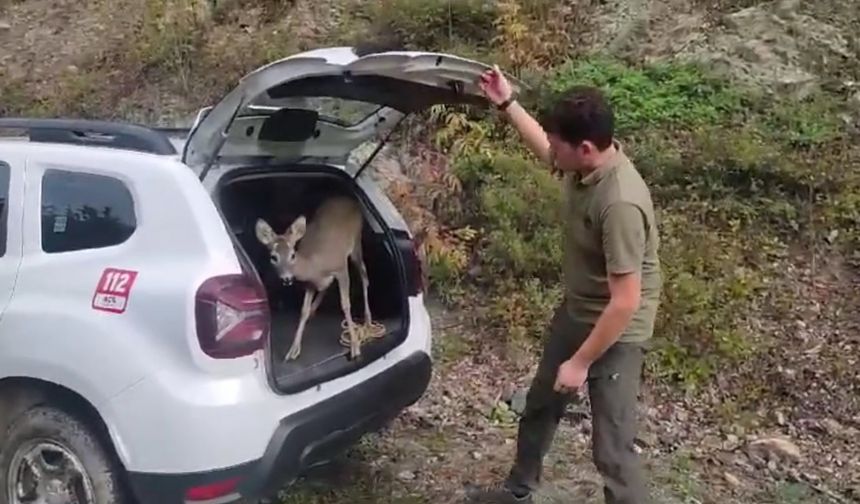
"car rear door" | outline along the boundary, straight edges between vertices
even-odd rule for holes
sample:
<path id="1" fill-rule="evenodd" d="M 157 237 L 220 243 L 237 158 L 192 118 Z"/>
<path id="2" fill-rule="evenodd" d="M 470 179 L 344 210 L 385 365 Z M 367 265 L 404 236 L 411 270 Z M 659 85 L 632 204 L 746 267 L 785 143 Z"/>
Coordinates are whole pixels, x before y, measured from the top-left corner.
<path id="1" fill-rule="evenodd" d="M 210 167 L 218 162 L 221 151 L 229 141 L 227 151 L 254 156 L 274 153 L 279 160 L 296 160 L 311 157 L 317 160 L 342 159 L 359 144 L 388 133 L 402 115 L 421 111 L 438 104 L 455 104 L 488 105 L 478 86 L 480 75 L 491 67 L 487 64 L 445 53 L 396 51 L 360 54 L 354 48 L 340 47 L 314 50 L 282 59 L 251 72 L 217 104 L 199 117 L 184 146 L 182 160 L 203 178 Z M 307 113 L 310 108 L 295 104 L 332 98 L 365 105 L 376 105 L 376 111 L 357 123 L 331 126 L 317 110 Z M 516 91 L 522 86 L 517 80 L 511 79 Z M 266 140 L 259 135 L 270 125 Z"/>
<path id="2" fill-rule="evenodd" d="M 22 235 L 21 228 L 23 212 L 24 185 L 24 158 L 13 150 L 0 147 L 0 318 L 6 310 L 13 294 L 22 258 Z"/>

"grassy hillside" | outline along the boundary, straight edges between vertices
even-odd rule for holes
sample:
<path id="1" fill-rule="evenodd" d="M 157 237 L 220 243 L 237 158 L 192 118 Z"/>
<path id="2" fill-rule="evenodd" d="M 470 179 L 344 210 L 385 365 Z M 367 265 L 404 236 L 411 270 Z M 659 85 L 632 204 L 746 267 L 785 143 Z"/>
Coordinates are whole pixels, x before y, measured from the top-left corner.
<path id="1" fill-rule="evenodd" d="M 536 112 L 570 84 L 589 83 L 606 90 L 618 113 L 619 137 L 651 186 L 658 206 L 666 284 L 653 355 L 649 359 L 649 396 L 655 407 L 673 403 L 689 411 L 683 420 L 728 436 L 778 432 L 789 435 L 812 455 L 805 471 L 847 496 L 860 472 L 844 458 L 824 457 L 843 449 L 842 441 L 815 428 L 827 418 L 846 428 L 860 427 L 857 363 L 860 300 L 856 296 L 860 258 L 860 149 L 857 145 L 859 91 L 849 83 L 860 80 L 856 57 L 803 67 L 821 78 L 800 97 L 686 58 L 651 58 L 606 42 L 607 20 L 635 10 L 637 2 L 609 2 L 612 12 L 602 2 L 446 0 L 397 0 L 326 2 L 273 0 L 15 1 L 0 9 L 14 23 L 1 29 L 0 114 L 113 118 L 164 124 L 180 122 L 197 107 L 213 102 L 250 69 L 296 51 L 324 45 L 383 39 L 413 48 L 449 51 L 498 63 L 531 85 L 524 102 Z M 455 373 L 456 364 L 490 352 L 533 359 L 550 310 L 560 298 L 560 244 L 556 213 L 560 186 L 521 148 L 512 130 L 492 113 L 440 106 L 417 118 L 399 142 L 408 179 L 391 184 L 389 192 L 424 240 L 432 291 L 451 308 L 470 313 L 479 337 L 446 336 L 438 345 L 445 372 Z M 683 5 L 708 20 L 749 8 L 797 9 L 786 2 L 696 0 Z M 667 19 L 655 19 L 648 37 L 618 26 L 624 37 L 642 37 L 641 48 L 660 47 Z M 860 24 L 820 3 L 808 15 L 822 16 L 847 34 Z M 75 20 L 43 38 L 26 34 L 59 18 Z M 860 52 L 853 38 L 838 50 Z M 651 2 L 671 13 L 673 0 Z M 767 477 L 790 481 L 788 469 Z M 59 37 L 66 42 L 61 50 L 49 51 Z M 789 497 L 772 502 L 810 502 Z M 687 424 L 676 428 L 695 436 Z M 675 427 L 678 419 L 661 418 Z"/>

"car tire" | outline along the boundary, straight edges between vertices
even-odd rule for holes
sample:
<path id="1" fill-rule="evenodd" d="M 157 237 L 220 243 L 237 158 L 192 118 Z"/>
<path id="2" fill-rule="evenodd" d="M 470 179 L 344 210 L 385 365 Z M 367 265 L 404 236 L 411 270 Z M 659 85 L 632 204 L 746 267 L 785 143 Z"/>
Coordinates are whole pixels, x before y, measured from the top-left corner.
<path id="1" fill-rule="evenodd" d="M 39 405 L 27 410 L 14 420 L 6 432 L 4 445 L 0 449 L 0 504 L 10 504 L 14 502 L 15 492 L 19 492 L 18 484 L 23 482 L 24 492 L 38 491 L 42 495 L 46 492 L 78 492 L 74 495 L 87 495 L 83 502 L 95 504 L 129 504 L 124 495 L 120 470 L 114 458 L 105 448 L 96 432 L 78 418 L 60 409 L 45 405 Z M 41 490 L 35 489 L 33 463 L 46 474 L 56 471 L 55 475 L 40 478 L 46 485 Z M 70 481 L 76 481 L 77 485 L 53 486 L 58 479 L 57 474 Z M 32 463 L 26 460 L 28 455 Z M 78 490 L 70 490 L 74 486 Z"/>

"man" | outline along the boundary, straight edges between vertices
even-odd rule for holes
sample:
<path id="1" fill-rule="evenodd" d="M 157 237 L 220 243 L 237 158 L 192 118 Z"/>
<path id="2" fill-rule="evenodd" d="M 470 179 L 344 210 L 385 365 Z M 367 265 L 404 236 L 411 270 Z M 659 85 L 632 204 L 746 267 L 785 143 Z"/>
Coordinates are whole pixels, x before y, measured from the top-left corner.
<path id="1" fill-rule="evenodd" d="M 604 480 L 604 493 L 607 504 L 639 504 L 647 501 L 646 481 L 634 447 L 637 399 L 646 345 L 652 336 L 662 283 L 658 255 L 659 242 L 650 191 L 614 136 L 613 110 L 599 90 L 587 87 L 571 88 L 539 123 L 512 97 L 511 86 L 497 67 L 483 75 L 479 84 L 487 98 L 503 111 L 533 153 L 563 176 L 563 270 L 565 299 L 552 320 L 537 373 L 528 392 L 524 414 L 520 422 L 515 464 L 503 486 L 470 491 L 470 496 L 484 502 L 530 502 L 541 478 L 542 462 L 569 400 L 587 385 L 591 406 L 593 459 Z"/>

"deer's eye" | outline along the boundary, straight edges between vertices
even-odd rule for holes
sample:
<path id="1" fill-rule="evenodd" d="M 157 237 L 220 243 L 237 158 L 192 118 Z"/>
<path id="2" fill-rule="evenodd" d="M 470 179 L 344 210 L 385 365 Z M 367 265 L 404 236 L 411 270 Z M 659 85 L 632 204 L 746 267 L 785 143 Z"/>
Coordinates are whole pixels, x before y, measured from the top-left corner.
<path id="1" fill-rule="evenodd" d="M 276 264 L 279 260 L 279 256 L 277 253 L 273 252 L 270 255 L 270 261 L 274 264 Z"/>

